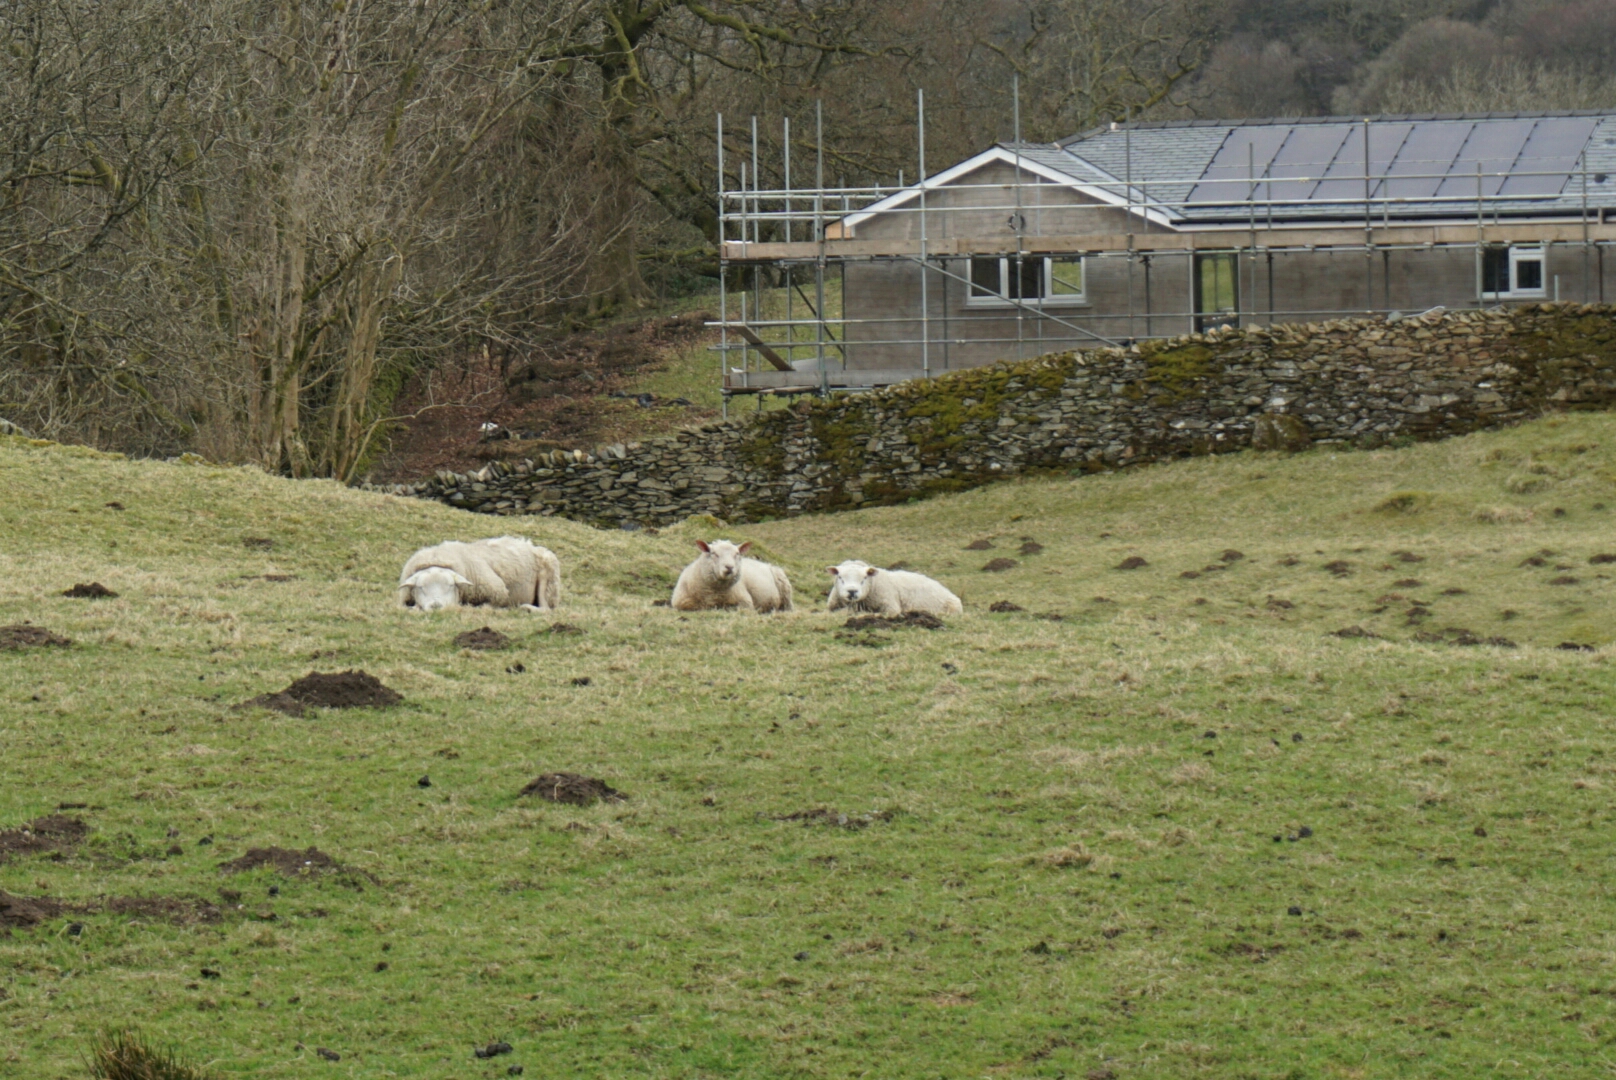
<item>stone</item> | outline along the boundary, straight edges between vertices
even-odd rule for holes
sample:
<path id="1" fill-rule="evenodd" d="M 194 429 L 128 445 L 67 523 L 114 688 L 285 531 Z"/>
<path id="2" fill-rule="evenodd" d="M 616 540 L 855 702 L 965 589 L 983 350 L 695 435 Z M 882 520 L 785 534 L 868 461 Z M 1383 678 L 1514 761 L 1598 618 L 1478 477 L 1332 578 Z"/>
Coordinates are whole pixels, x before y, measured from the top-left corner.
<path id="1" fill-rule="evenodd" d="M 1303 450 L 1312 444 L 1313 439 L 1307 425 L 1295 416 L 1284 413 L 1265 413 L 1258 416 L 1252 427 L 1251 446 L 1257 450 L 1278 450 L 1292 452 Z"/>

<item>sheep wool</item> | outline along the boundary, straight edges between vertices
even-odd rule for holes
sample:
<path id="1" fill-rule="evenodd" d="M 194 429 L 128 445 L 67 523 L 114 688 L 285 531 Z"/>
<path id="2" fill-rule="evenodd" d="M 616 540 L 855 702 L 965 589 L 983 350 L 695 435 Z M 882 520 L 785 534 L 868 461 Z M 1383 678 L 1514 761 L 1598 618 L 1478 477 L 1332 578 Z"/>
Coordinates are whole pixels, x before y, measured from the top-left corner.
<path id="1" fill-rule="evenodd" d="M 793 610 L 793 591 L 789 579 L 781 568 L 762 561 L 744 557 L 751 543 L 736 544 L 726 540 L 716 540 L 709 542 L 695 542 L 702 553 L 683 570 L 673 591 L 671 607 L 677 610 L 690 611 L 723 608 L 736 608 L 764 613 Z"/>
<path id="2" fill-rule="evenodd" d="M 925 575 L 909 571 L 891 570 L 875 567 L 861 560 L 849 560 L 827 569 L 833 576 L 833 584 L 828 600 L 828 610 L 850 609 L 854 611 L 888 615 L 922 612 L 936 616 L 959 614 L 963 611 L 961 599 L 940 583 Z"/>
<path id="3" fill-rule="evenodd" d="M 507 536 L 470 542 L 449 541 L 417 551 L 404 565 L 398 585 L 398 604 L 427 611 L 470 604 L 552 611 L 559 605 L 561 594 L 560 562 L 552 552 L 524 538 Z"/>

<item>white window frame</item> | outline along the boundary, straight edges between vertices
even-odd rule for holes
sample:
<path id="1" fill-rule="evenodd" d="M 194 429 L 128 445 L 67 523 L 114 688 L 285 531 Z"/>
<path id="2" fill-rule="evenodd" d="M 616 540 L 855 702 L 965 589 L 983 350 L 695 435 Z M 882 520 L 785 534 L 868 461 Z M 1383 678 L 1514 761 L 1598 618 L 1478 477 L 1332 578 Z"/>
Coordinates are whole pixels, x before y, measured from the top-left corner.
<path id="1" fill-rule="evenodd" d="M 1542 298 L 1547 297 L 1547 247 L 1541 244 L 1528 245 L 1510 245 L 1508 249 L 1508 271 L 1510 288 L 1504 291 L 1484 292 L 1484 298 L 1496 300 Z M 1518 266 L 1519 262 L 1538 262 L 1540 286 L 1530 289 L 1522 289 L 1516 286 L 1518 279 Z"/>
<path id="2" fill-rule="evenodd" d="M 1042 260 L 1042 297 L 1005 299 L 1000 296 L 976 296 L 974 281 L 967 287 L 967 307 L 1013 307 L 1017 304 L 1036 307 L 1083 306 L 1088 304 L 1087 291 L 1088 274 L 1087 257 L 1029 256 L 1025 261 Z M 1058 259 L 1063 262 L 1077 261 L 1082 269 L 1084 291 L 1079 293 L 1051 295 L 1053 283 L 1053 263 Z M 1011 271 L 1010 266 L 1014 256 L 999 257 L 999 293 L 1007 297 Z M 966 278 L 973 277 L 968 269 Z"/>

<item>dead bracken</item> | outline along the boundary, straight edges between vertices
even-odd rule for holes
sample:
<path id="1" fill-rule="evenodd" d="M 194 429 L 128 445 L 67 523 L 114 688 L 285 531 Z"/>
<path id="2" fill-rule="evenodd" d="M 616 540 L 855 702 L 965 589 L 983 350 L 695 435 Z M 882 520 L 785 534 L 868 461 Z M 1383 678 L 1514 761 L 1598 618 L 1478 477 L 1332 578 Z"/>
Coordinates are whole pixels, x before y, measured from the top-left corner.
<path id="1" fill-rule="evenodd" d="M 526 785 L 519 793 L 519 797 L 536 796 L 548 801 L 578 806 L 586 806 L 598 801 L 617 802 L 625 801 L 628 796 L 599 779 L 565 771 L 543 774 Z"/>
<path id="2" fill-rule="evenodd" d="M 386 707 L 401 703 L 404 698 L 365 671 L 351 671 L 327 674 L 313 672 L 295 681 L 284 690 L 254 698 L 240 704 L 236 708 L 261 707 L 281 712 L 294 717 L 301 717 L 308 707 L 337 708 L 366 707 Z"/>

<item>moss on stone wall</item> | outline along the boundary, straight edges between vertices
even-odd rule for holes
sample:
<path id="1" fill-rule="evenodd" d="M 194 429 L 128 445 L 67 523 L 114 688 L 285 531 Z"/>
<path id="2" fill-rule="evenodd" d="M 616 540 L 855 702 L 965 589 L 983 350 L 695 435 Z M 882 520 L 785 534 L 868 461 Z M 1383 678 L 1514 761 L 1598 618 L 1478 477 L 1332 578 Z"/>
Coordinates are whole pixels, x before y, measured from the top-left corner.
<path id="1" fill-rule="evenodd" d="M 1140 347 L 1140 356 L 1144 366 L 1143 386 L 1139 386 L 1139 396 L 1152 396 L 1159 404 L 1174 404 L 1196 395 L 1203 380 L 1216 376 L 1222 368 L 1213 349 L 1202 343 L 1181 344 L 1173 347 L 1155 342 L 1148 342 Z"/>

